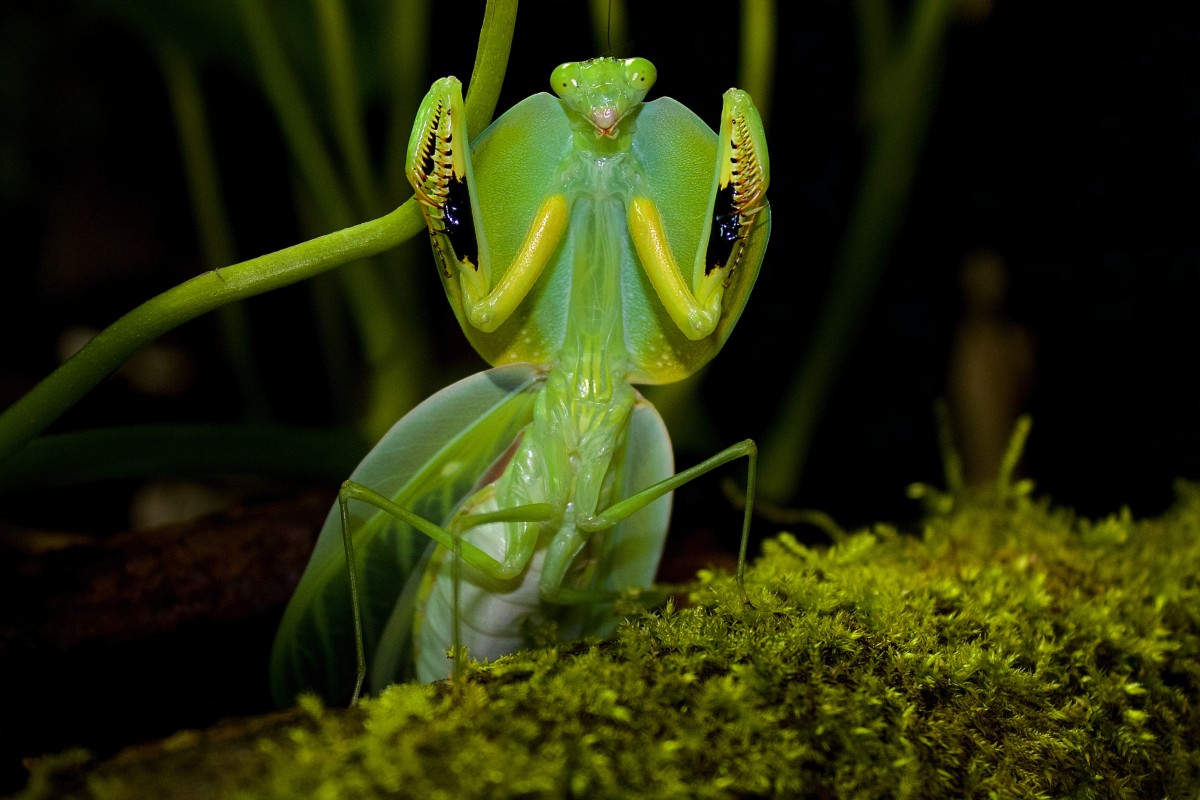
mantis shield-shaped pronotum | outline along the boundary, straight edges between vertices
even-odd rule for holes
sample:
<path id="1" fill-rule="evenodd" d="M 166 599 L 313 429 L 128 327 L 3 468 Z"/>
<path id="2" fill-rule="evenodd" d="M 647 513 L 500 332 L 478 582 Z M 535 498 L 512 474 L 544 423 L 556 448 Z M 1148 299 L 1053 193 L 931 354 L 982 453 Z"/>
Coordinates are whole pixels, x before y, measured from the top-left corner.
<path id="1" fill-rule="evenodd" d="M 761 122 L 749 95 L 734 88 L 725 93 L 719 134 L 671 98 L 642 103 L 657 74 L 648 60 L 602 58 L 555 68 L 550 81 L 558 97 L 540 93 L 516 105 L 468 146 L 460 83 L 452 77 L 435 82 L 420 108 L 409 145 L 408 173 L 424 211 L 447 296 L 469 340 L 495 368 L 458 382 L 425 401 L 392 428 L 345 483 L 280 627 L 271 661 L 276 700 L 288 704 L 299 690 L 314 690 L 332 700 L 358 695 L 365 671 L 374 690 L 401 679 L 436 680 L 452 672 L 451 651 L 487 660 L 522 648 L 531 625 L 552 621 L 560 638 L 607 635 L 615 625 L 610 604 L 623 590 L 651 585 L 665 540 L 673 489 L 722 464 L 747 456 L 749 477 L 739 576 L 744 566 L 757 448 L 748 439 L 677 475 L 663 420 L 631 384 L 673 382 L 692 374 L 719 351 L 741 313 L 758 272 L 769 236 L 768 159 Z"/>

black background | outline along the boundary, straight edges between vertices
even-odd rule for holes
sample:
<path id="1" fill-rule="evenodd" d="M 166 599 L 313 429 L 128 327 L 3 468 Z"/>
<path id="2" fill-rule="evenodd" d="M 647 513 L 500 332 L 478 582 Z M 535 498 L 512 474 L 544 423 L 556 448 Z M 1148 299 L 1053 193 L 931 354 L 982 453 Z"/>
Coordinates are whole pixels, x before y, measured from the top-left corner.
<path id="1" fill-rule="evenodd" d="M 1000 2 L 984 20 L 953 24 L 946 42 L 941 86 L 906 213 L 864 321 L 832 387 L 794 504 L 825 510 L 846 527 L 887 519 L 910 525 L 920 511 L 904 494 L 910 481 L 942 482 L 932 405 L 944 393 L 948 358 L 961 311 L 957 275 L 965 255 L 983 246 L 1000 254 L 1011 274 L 1008 316 L 1028 330 L 1036 343 L 1036 370 L 1027 408 L 1035 420 L 1023 470 L 1051 500 L 1097 517 L 1129 505 L 1137 515 L 1158 514 L 1170 504 L 1174 478 L 1200 479 L 1200 329 L 1195 318 L 1200 294 L 1200 13 L 1183 3 L 1168 12 L 1116 2 L 1040 3 Z M 54 343 L 68 324 L 105 325 L 141 301 L 210 266 L 200 263 L 166 92 L 145 41 L 109 16 L 65 3 L 13 5 L 0 14 L 0 136 L 0 405 L 12 401 L 55 366 Z M 741 437 L 763 438 L 815 325 L 861 177 L 864 149 L 854 21 L 849 3 L 781 3 L 776 81 L 770 126 L 774 231 L 759 282 L 738 328 L 706 376 L 701 396 L 711 431 L 677 438 L 702 444 L 677 456 L 686 465 Z M 289 194 L 288 164 L 265 103 L 235 69 L 213 60 L 202 71 L 231 216 L 244 257 L 301 240 Z M 660 71 L 656 94 L 673 96 L 711 122 L 736 74 L 736 19 L 688 4 L 640 3 L 625 52 L 649 57 Z M 241 412 L 217 349 L 211 320 L 200 318 L 170 336 L 193 354 L 200 376 L 189 395 L 162 402 L 135 397 L 111 382 L 89 395 L 54 430 L 145 421 L 237 421 Z M 307 371 L 316 347 L 302 292 L 287 289 L 251 302 L 278 419 L 314 427 L 330 423 L 322 376 Z M 524 3 L 499 110 L 546 86 L 553 65 L 595 54 L 583 3 Z M 10 499 L 3 516 L 19 525 L 105 532 L 123 528 L 124 486 L 98 486 Z M 429 296 L 424 312 L 447 372 L 430 390 L 483 366 L 463 341 L 430 267 L 412 285 Z M 480 11 L 438 4 L 437 37 L 427 78 L 470 72 Z M 737 514 L 719 497 L 714 480 L 678 497 L 679 528 L 718 505 L 736 529 Z M 203 712 L 174 725 L 204 723 Z"/>

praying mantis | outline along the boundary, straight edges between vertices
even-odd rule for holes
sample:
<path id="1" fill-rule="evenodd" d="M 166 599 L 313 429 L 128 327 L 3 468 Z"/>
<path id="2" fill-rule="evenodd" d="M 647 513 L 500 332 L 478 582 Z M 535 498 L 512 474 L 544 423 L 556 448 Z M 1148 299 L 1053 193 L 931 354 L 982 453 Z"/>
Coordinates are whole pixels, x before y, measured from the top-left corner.
<path id="1" fill-rule="evenodd" d="M 745 440 L 678 474 L 663 419 L 632 385 L 674 382 L 692 374 L 720 351 L 747 302 L 770 236 L 769 162 L 761 120 L 749 95 L 734 88 L 724 94 L 719 134 L 674 99 L 643 102 L 657 75 L 646 58 L 602 58 L 557 66 L 549 81 L 557 96 L 541 93 L 518 103 L 468 146 L 461 86 L 455 77 L 435 81 L 418 112 L 408 149 L 407 171 L 426 220 L 444 290 L 467 338 L 493 368 L 443 389 L 404 417 L 377 444 L 341 488 L 277 635 L 271 659 L 273 695 L 284 706 L 306 689 L 332 700 L 357 699 L 367 677 L 372 692 L 398 680 L 446 678 L 456 663 L 447 654 L 493 659 L 526 646 L 535 627 L 550 625 L 560 640 L 611 633 L 613 600 L 625 590 L 649 588 L 663 550 L 673 489 L 737 458 L 749 460 L 738 577 L 742 577 L 755 481 L 756 444 Z"/>

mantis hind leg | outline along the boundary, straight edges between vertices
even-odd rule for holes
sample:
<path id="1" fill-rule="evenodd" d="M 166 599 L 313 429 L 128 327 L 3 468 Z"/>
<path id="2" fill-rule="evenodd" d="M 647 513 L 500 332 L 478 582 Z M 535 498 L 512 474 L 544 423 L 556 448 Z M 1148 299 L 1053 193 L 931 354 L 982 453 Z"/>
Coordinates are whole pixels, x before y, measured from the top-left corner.
<path id="1" fill-rule="evenodd" d="M 578 527 L 585 531 L 600 531 L 614 526 L 668 493 L 723 465 L 744 457 L 748 459 L 746 492 L 736 578 L 740 594 L 744 603 L 751 605 L 744 583 L 744 577 L 756 483 L 757 461 L 757 446 L 753 440 L 746 439 L 727 448 L 702 462 L 643 489 L 635 494 L 612 505 L 589 520 L 579 522 Z"/>
<path id="2" fill-rule="evenodd" d="M 343 483 L 338 496 L 343 547 L 346 559 L 354 625 L 356 660 L 356 677 L 350 705 L 355 706 L 361 694 L 367 670 L 358 574 L 354 552 L 352 528 L 349 517 L 349 503 L 353 500 L 366 503 L 407 524 L 453 552 L 452 568 L 455 579 L 452 649 L 456 667 L 460 665 L 462 648 L 458 627 L 457 598 L 458 565 L 461 561 L 489 573 L 501 573 L 512 568 L 463 538 L 462 534 L 472 527 L 493 522 L 539 522 L 550 518 L 557 512 L 550 505 L 541 503 L 512 507 L 484 514 L 466 515 L 457 519 L 454 531 L 436 524 L 391 500 L 366 486 L 348 479 Z"/>

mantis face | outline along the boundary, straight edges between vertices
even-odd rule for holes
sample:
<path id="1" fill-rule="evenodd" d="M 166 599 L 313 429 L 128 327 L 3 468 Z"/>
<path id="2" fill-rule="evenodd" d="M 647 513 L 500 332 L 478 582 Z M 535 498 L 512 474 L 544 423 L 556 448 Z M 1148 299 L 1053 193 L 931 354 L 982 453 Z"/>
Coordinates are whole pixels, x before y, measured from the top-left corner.
<path id="1" fill-rule="evenodd" d="M 614 59 L 610 58 L 599 58 L 581 62 L 567 62 L 557 67 L 551 74 L 551 86 L 558 96 L 574 111 L 593 125 L 597 138 L 605 137 L 612 138 L 617 135 L 619 122 L 631 111 L 639 106 L 647 93 L 656 81 L 657 71 L 651 62 L 643 58 Z"/>

